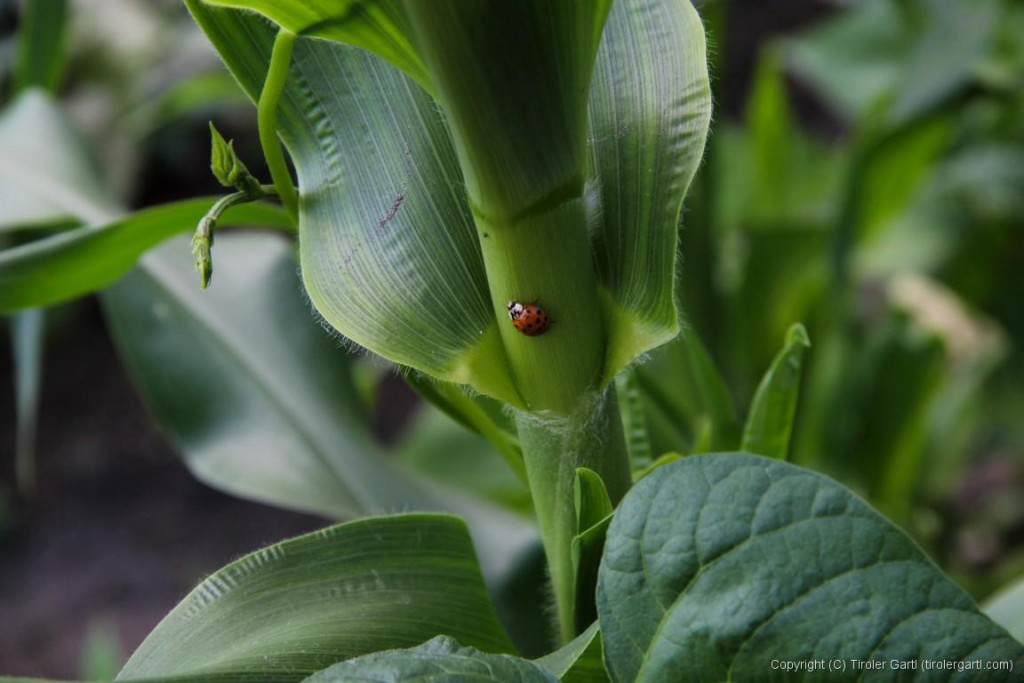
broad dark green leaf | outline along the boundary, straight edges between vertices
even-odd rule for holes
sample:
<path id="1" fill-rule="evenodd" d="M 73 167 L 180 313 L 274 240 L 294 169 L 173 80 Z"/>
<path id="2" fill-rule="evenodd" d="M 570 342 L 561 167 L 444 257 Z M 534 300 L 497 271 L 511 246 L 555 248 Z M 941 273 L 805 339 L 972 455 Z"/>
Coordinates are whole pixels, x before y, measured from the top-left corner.
<path id="1" fill-rule="evenodd" d="M 91 223 L 104 223 L 123 213 L 108 190 L 104 187 L 85 145 L 67 116 L 47 94 L 37 89 L 28 89 L 0 116 L 0 231 L 73 219 Z"/>
<path id="2" fill-rule="evenodd" d="M 527 660 L 512 656 L 488 654 L 471 647 L 463 647 L 455 639 L 439 636 L 415 648 L 378 652 L 337 664 L 309 677 L 302 683 L 399 683 L 403 682 L 444 683 L 557 683 L 557 679 L 541 667 Z"/>
<path id="3" fill-rule="evenodd" d="M 558 650 L 540 658 L 536 662 L 556 675 L 562 683 L 607 683 L 609 679 L 602 660 L 601 636 L 598 624 L 595 622 L 576 638 Z"/>
<path id="4" fill-rule="evenodd" d="M 609 381 L 639 355 L 675 337 L 679 330 L 674 298 L 678 225 L 682 202 L 702 156 L 711 113 L 711 100 L 704 32 L 699 15 L 690 2 L 639 0 L 613 3 L 595 65 L 590 98 L 590 177 L 595 181 L 600 217 L 592 239 L 599 279 L 610 295 L 610 331 L 604 377 Z"/>
<path id="5" fill-rule="evenodd" d="M 744 451 L 775 458 L 787 459 L 799 395 L 803 354 L 810 344 L 805 328 L 798 323 L 790 328 L 783 347 L 764 376 L 755 394 L 746 423 L 740 448 Z"/>
<path id="6" fill-rule="evenodd" d="M 194 199 L 162 205 L 99 225 L 79 228 L 0 252 L 0 313 L 32 307 L 49 305 L 91 293 L 113 283 L 131 268 L 145 251 L 176 234 L 192 231 L 215 199 Z M 291 225 L 287 216 L 280 208 L 264 204 L 245 204 L 230 209 L 220 223 L 221 227 L 236 225 L 264 226 L 285 229 Z M 193 260 L 188 255 L 187 264 Z"/>
<path id="7" fill-rule="evenodd" d="M 496 618 L 485 589 L 465 525 L 461 520 L 444 515 L 410 514 L 349 522 L 264 548 L 219 570 L 197 587 L 154 629 L 125 665 L 118 679 L 217 674 L 237 680 L 275 682 L 299 681 L 333 663 L 384 649 L 410 647 L 438 635 L 448 635 L 488 652 L 511 652 L 511 647 Z"/>
<path id="8" fill-rule="evenodd" d="M 614 681 L 770 681 L 823 680 L 822 672 L 785 672 L 771 666 L 772 660 L 795 662 L 824 659 L 892 661 L 1012 662 L 1015 672 L 1024 667 L 1024 647 L 979 611 L 973 600 L 942 573 L 907 536 L 841 485 L 823 476 L 781 462 L 745 454 L 718 454 L 688 458 L 661 468 L 635 486 L 620 505 L 608 533 L 598 589 L 598 605 L 606 665 Z M 986 680 L 1009 681 L 1014 675 L 1003 671 Z M 937 680 L 954 679 L 954 671 L 934 672 Z M 842 680 L 856 680 L 862 672 L 847 671 Z M 882 680 L 899 680 L 898 674 L 887 671 Z"/>

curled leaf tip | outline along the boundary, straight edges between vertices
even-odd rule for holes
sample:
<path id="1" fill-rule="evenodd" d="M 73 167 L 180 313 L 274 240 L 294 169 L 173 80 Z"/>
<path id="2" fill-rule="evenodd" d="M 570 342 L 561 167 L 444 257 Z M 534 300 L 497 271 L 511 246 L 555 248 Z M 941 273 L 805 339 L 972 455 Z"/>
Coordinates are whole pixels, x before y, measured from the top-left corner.
<path id="1" fill-rule="evenodd" d="M 204 290 L 208 288 L 212 275 L 213 268 L 212 259 L 213 229 L 215 222 L 215 216 L 208 214 L 200 221 L 192 240 L 192 249 L 195 268 L 200 274 L 200 287 Z"/>

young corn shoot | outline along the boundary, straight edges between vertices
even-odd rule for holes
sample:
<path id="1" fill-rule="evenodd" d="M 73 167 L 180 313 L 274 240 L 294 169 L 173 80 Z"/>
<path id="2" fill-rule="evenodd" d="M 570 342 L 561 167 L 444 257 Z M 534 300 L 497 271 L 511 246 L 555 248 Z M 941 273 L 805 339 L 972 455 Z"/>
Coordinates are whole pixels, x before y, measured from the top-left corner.
<path id="1" fill-rule="evenodd" d="M 550 569 L 561 640 L 575 636 L 575 582 L 571 546 L 578 527 L 572 491 L 578 468 L 585 467 L 600 476 L 614 505 L 633 482 L 612 380 L 621 369 L 679 332 L 675 302 L 677 228 L 682 200 L 702 153 L 711 110 L 703 27 L 689 0 L 523 0 L 518 2 L 420 1 L 185 0 L 240 82 L 260 103 L 261 138 L 273 170 L 277 133 L 292 154 L 299 180 L 300 261 L 309 297 L 325 320 L 358 345 L 438 380 L 466 385 L 516 408 L 519 439 Z M 542 307 L 551 323 L 543 334 L 525 335 L 508 318 L 509 301 Z M 243 10 L 260 12 L 281 28 L 276 34 Z M 251 66 L 254 57 L 269 65 L 264 72 Z M 273 174 L 281 191 L 283 173 Z"/>

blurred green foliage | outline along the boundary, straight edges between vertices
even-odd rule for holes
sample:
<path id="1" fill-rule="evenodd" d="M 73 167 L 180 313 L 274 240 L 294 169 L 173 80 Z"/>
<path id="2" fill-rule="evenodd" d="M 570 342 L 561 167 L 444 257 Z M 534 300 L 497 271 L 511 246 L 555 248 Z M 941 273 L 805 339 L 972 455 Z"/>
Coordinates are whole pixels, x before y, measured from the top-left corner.
<path id="1" fill-rule="evenodd" d="M 1024 263 L 1024 6 L 1008 0 L 916 0 L 856 3 L 795 36 L 777 40 L 763 47 L 741 120 L 718 120 L 684 222 L 682 308 L 725 376 L 736 404 L 746 406 L 791 323 L 804 322 L 813 346 L 805 356 L 803 391 L 793 434 L 792 461 L 837 475 L 914 533 L 952 570 L 992 570 L 972 587 L 980 595 L 1021 568 L 1024 505 L 998 512 L 963 500 L 979 468 L 1004 460 L 1010 476 L 987 486 L 1019 500 L 1024 486 L 1024 313 L 1020 273 Z M 994 541 L 982 555 L 971 555 L 956 541 L 965 524 L 985 526 Z M 815 99 L 828 116 L 797 117 L 792 104 L 794 89 Z M 821 129 L 841 130 L 826 138 Z"/>

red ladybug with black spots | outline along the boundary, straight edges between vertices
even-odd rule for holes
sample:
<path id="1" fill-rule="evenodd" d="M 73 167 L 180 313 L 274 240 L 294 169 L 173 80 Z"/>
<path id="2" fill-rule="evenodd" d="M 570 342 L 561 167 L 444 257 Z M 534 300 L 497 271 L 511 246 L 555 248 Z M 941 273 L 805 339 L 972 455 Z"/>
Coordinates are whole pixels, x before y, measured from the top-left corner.
<path id="1" fill-rule="evenodd" d="M 527 336 L 540 336 L 549 330 L 552 321 L 546 312 L 534 303 L 525 304 L 512 300 L 507 303 L 508 314 L 511 321 L 516 330 Z"/>

